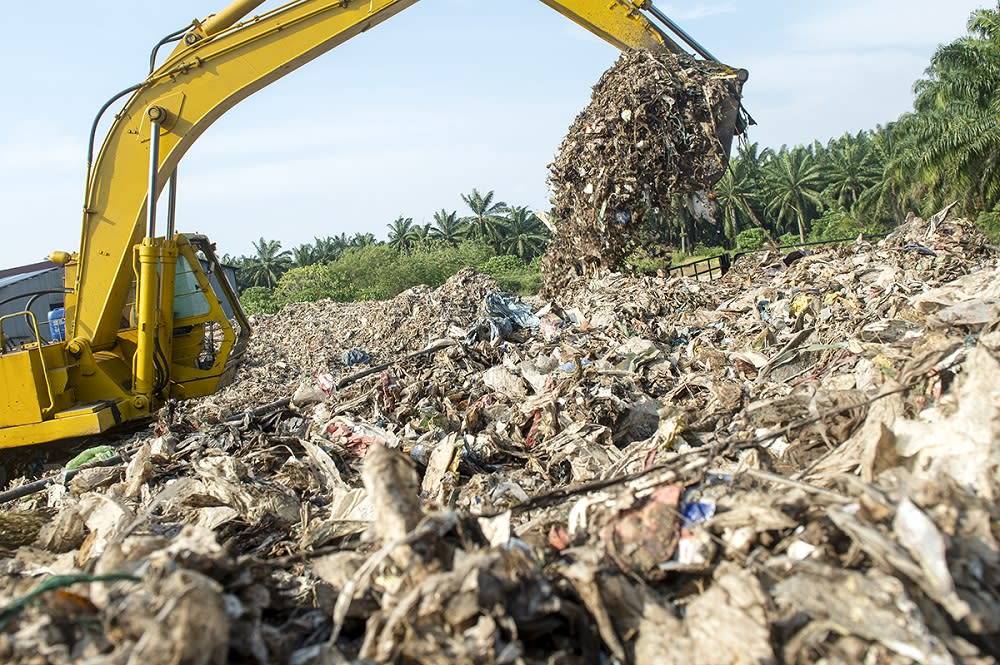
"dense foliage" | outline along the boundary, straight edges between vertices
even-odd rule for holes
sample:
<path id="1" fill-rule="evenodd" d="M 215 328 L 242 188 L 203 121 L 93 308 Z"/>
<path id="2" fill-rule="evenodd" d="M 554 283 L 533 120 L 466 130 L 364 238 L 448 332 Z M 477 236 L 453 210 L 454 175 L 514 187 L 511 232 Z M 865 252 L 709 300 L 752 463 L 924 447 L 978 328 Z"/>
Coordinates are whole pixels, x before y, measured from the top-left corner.
<path id="1" fill-rule="evenodd" d="M 772 149 L 745 142 L 739 145 L 728 170 L 715 189 L 697 202 L 680 200 L 669 218 L 652 213 L 644 222 L 644 243 L 632 265 L 643 270 L 668 260 L 677 252 L 707 254 L 719 246 L 738 251 L 809 241 L 825 241 L 883 232 L 898 223 L 909 211 L 926 216 L 955 201 L 959 213 L 976 218 L 993 239 L 1000 236 L 1000 7 L 975 11 L 968 22 L 968 35 L 937 49 L 922 79 L 914 84 L 914 109 L 889 124 L 819 143 Z M 379 241 L 370 233 L 319 238 L 291 250 L 283 250 L 279 241 L 261 239 L 254 244 L 255 256 L 223 258 L 239 269 L 241 296 L 248 311 L 273 311 L 286 302 L 330 298 L 341 301 L 388 298 L 416 284 L 438 285 L 461 267 L 470 266 L 498 277 L 507 288 L 523 293 L 536 291 L 540 283 L 537 258 L 543 253 L 550 232 L 533 211 L 497 200 L 493 191 L 474 191 L 461 197 L 469 210 L 465 215 L 443 209 L 433 214 L 433 223 L 421 225 L 402 215 L 387 225 L 387 240 Z"/>
<path id="2" fill-rule="evenodd" d="M 812 145 L 761 150 L 756 144 L 740 146 L 730 170 L 716 188 L 718 211 L 715 228 L 693 228 L 693 238 L 718 236 L 727 245 L 744 248 L 765 235 L 775 239 L 792 232 L 801 239 L 825 240 L 885 229 L 899 222 L 908 211 L 927 216 L 955 201 L 959 213 L 979 219 L 981 226 L 994 238 L 1000 236 L 1000 36 L 1000 7 L 975 11 L 968 22 L 968 35 L 937 49 L 922 79 L 914 85 L 914 109 L 888 125 Z"/>

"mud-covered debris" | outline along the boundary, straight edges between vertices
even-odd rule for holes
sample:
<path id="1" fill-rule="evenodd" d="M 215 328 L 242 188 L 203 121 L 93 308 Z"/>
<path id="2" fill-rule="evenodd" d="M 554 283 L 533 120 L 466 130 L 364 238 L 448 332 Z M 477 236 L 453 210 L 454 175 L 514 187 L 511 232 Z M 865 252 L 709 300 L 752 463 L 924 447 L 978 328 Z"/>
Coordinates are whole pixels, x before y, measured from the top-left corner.
<path id="1" fill-rule="evenodd" d="M 377 444 L 366 458 L 362 473 L 366 491 L 371 499 L 375 514 L 374 531 L 377 538 L 382 541 L 390 541 L 402 539 L 418 524 L 423 515 L 419 504 L 419 481 L 411 459 L 399 452 Z"/>
<path id="2" fill-rule="evenodd" d="M 0 548 L 7 549 L 15 549 L 23 545 L 27 545 L 33 542 L 43 527 L 51 521 L 54 511 L 42 509 L 40 510 L 14 510 L 0 512 Z"/>

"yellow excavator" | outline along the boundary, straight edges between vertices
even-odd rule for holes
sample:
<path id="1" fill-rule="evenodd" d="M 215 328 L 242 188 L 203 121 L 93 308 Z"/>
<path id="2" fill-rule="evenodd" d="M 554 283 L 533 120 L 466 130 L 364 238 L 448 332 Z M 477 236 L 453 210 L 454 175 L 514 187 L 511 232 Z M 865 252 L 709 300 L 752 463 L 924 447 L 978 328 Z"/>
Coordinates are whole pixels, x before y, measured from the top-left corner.
<path id="1" fill-rule="evenodd" d="M 250 327 L 207 237 L 175 232 L 174 206 L 178 164 L 191 145 L 219 117 L 242 100 L 299 67 L 415 4 L 418 0 L 296 0 L 252 16 L 264 0 L 237 0 L 222 10 L 163 38 L 154 48 L 148 78 L 113 97 L 99 112 L 91 133 L 81 241 L 78 253 L 54 252 L 49 259 L 65 267 L 65 328 L 46 338 L 31 309 L 0 317 L 0 449 L 97 434 L 122 424 L 150 418 L 167 400 L 209 395 L 232 380 L 248 342 Z M 715 59 L 648 0 L 539 0 L 619 49 L 665 48 L 684 53 L 678 39 L 705 59 Z M 94 160 L 94 140 L 98 122 L 107 109 L 127 96 Z M 26 324 L 34 340 L 7 348 L 2 325 L 11 318 Z M 739 122 L 737 106 L 718 120 L 722 144 L 728 149 Z M 163 64 L 156 65 L 158 49 L 178 42 Z M 160 215 L 158 200 L 166 188 L 165 214 Z"/>

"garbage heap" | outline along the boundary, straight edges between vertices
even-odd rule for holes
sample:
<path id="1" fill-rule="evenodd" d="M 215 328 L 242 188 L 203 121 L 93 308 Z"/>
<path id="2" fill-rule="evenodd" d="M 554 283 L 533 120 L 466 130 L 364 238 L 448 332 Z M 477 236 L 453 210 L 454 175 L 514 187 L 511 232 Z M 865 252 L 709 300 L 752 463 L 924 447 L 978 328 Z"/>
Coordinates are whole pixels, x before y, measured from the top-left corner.
<path id="1" fill-rule="evenodd" d="M 941 214 L 929 220 L 913 218 L 877 245 L 863 242 L 788 256 L 766 253 L 744 256 L 720 282 L 607 275 L 575 281 L 560 300 L 523 302 L 498 291 L 488 278 L 464 271 L 441 289 L 414 289 L 387 303 L 305 303 L 257 320 L 251 359 L 229 391 L 168 409 L 154 426 L 121 446 L 128 464 L 58 474 L 46 491 L 5 505 L 0 524 L 0 661 L 11 663 L 733 663 L 994 663 L 1000 653 L 1000 361 L 1000 265 L 972 224 Z"/>
<path id="2" fill-rule="evenodd" d="M 685 54 L 639 50 L 625 52 L 595 85 L 590 103 L 574 120 L 550 169 L 549 183 L 556 231 L 544 260 L 546 293 L 556 294 L 574 277 L 602 270 L 620 270 L 652 214 L 669 215 L 676 197 L 712 188 L 725 172 L 738 112 L 742 83 L 739 71 L 715 62 L 698 61 Z"/>

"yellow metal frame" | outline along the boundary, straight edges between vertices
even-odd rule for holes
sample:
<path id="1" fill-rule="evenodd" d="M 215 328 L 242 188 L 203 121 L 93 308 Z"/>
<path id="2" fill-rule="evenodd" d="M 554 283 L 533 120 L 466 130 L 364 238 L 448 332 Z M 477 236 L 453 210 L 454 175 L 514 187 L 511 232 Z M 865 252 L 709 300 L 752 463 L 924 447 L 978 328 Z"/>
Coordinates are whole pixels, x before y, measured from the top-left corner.
<path id="1" fill-rule="evenodd" d="M 187 398 L 210 394 L 233 378 L 238 362 L 248 344 L 249 324 L 229 283 L 222 274 L 219 280 L 225 299 L 236 304 L 235 318 L 239 332 L 228 319 L 207 275 L 201 268 L 199 251 L 214 270 L 222 269 L 205 237 L 177 235 L 169 241 L 143 243 L 135 252 L 147 256 L 138 260 L 138 278 L 162 290 L 159 298 L 135 313 L 136 325 L 120 331 L 114 348 L 94 351 L 78 339 L 72 343 L 28 344 L 18 351 L 0 354 L 0 448 L 12 447 L 98 434 L 125 422 L 146 417 L 167 398 Z M 171 267 L 180 255 L 185 258 L 195 280 L 197 297 L 204 300 L 205 310 L 192 316 L 174 318 L 173 305 L 175 271 Z M 213 362 L 207 366 L 197 364 L 206 327 L 218 331 L 219 339 L 213 341 Z M 161 345 L 161 359 L 141 357 L 139 337 L 144 333 Z M 138 382 L 140 364 L 154 368 L 159 361 L 165 385 L 156 386 L 151 368 L 144 383 Z M 0 320 L 28 315 L 37 341 L 41 339 L 35 318 L 29 311 L 2 316 Z M 143 321 L 153 322 L 143 330 Z M 161 276 L 156 270 L 166 266 Z M 185 348 L 195 352 L 184 355 Z"/>
<path id="2" fill-rule="evenodd" d="M 23 412 L 25 410 L 14 408 L 14 404 L 24 404 L 28 399 L 32 406 L 28 412 L 38 411 L 36 418 L 43 418 L 51 414 L 56 405 L 56 397 L 43 353 L 42 339 L 34 312 L 27 310 L 0 316 L 0 331 L 4 321 L 24 317 L 33 335 L 35 342 L 23 345 L 19 353 L 7 354 L 11 365 L 18 364 L 22 367 L 15 371 L 6 372 L 4 376 L 15 381 L 4 386 L 8 404 L 5 413 Z M 28 378 L 32 380 L 22 383 L 17 381 Z M 45 405 L 41 405 L 44 397 Z"/>

